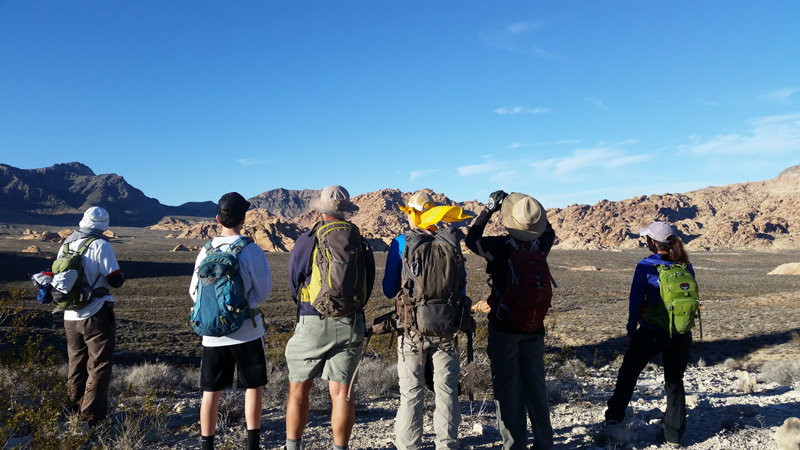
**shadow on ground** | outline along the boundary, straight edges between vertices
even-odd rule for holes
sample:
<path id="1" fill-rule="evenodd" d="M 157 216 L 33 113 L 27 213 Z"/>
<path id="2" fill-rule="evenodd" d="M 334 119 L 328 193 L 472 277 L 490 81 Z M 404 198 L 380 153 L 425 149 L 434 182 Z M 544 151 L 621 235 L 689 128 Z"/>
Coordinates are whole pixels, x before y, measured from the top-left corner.
<path id="1" fill-rule="evenodd" d="M 800 327 L 791 330 L 745 337 L 737 339 L 733 338 L 708 341 L 695 339 L 691 349 L 692 361 L 696 362 L 701 358 L 708 364 L 719 364 L 730 358 L 735 359 L 743 358 L 756 351 L 785 344 L 797 339 L 796 335 L 800 335 Z M 626 349 L 624 337 L 615 337 L 599 343 L 572 347 L 579 358 L 587 364 L 600 364 L 614 358 L 619 354 L 624 354 Z M 660 364 L 660 356 L 656 356 L 652 362 Z"/>

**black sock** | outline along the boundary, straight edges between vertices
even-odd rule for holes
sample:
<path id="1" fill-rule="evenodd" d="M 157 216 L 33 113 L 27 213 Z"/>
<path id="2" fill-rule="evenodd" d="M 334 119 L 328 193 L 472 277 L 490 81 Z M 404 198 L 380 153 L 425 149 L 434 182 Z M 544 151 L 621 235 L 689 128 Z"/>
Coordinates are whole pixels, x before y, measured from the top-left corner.
<path id="1" fill-rule="evenodd" d="M 214 435 L 210 435 L 212 436 L 201 436 L 201 450 L 214 450 Z"/>
<path id="2" fill-rule="evenodd" d="M 260 441 L 260 434 L 261 430 L 260 429 L 247 430 L 247 450 L 261 450 Z"/>

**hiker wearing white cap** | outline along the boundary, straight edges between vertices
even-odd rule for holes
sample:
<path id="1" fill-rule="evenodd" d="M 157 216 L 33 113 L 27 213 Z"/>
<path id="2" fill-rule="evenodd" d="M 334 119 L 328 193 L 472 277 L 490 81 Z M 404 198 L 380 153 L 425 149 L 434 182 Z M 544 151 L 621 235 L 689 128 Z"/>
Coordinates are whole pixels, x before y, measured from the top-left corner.
<path id="1" fill-rule="evenodd" d="M 290 254 L 289 267 L 290 290 L 298 311 L 295 332 L 286 345 L 285 353 L 289 375 L 289 392 L 286 411 L 286 450 L 302 449 L 301 438 L 309 417 L 309 394 L 315 378 L 327 379 L 332 403 L 331 418 L 334 450 L 347 449 L 355 418 L 354 400 L 349 394 L 350 384 L 362 354 L 365 329 L 363 308 L 371 294 L 375 277 L 374 257 L 371 247 L 361 236 L 358 227 L 346 220 L 359 208 L 350 201 L 349 192 L 339 185 L 325 187 L 309 206 L 321 215 L 321 220 L 310 230 L 298 237 Z"/>
<path id="2" fill-rule="evenodd" d="M 116 321 L 113 307 L 115 299 L 110 290 L 123 286 L 124 279 L 112 247 L 103 232 L 109 229 L 109 214 L 104 208 L 95 206 L 87 209 L 79 223 L 79 229 L 66 238 L 59 252 L 78 252 L 88 242 L 81 256 L 83 271 L 82 283 L 85 292 L 92 292 L 88 297 L 89 303 L 64 310 L 64 326 L 66 334 L 68 359 L 68 391 L 72 410 L 86 415 L 90 426 L 96 425 L 106 417 L 108 409 L 108 390 L 110 385 L 116 336 Z"/>
<path id="3" fill-rule="evenodd" d="M 383 289 L 385 296 L 396 301 L 399 326 L 397 371 L 399 380 L 400 402 L 396 416 L 394 445 L 400 450 L 414 450 L 421 447 L 423 431 L 423 405 L 426 383 L 435 394 L 435 406 L 433 417 L 436 449 L 459 449 L 458 430 L 461 419 L 458 397 L 460 362 L 453 338 L 462 320 L 474 324 L 469 312 L 468 298 L 464 294 L 466 278 L 460 244 L 465 235 L 456 228 L 447 228 L 439 232 L 435 224 L 441 221 L 451 222 L 462 221 L 472 216 L 465 216 L 458 206 L 436 206 L 428 193 L 421 191 L 411 196 L 405 206 L 399 207 L 407 216 L 411 231 L 396 237 L 390 245 L 386 262 Z M 425 300 L 438 299 L 434 291 L 450 290 L 447 266 L 457 271 L 452 280 L 455 285 L 459 312 L 467 317 L 450 317 L 455 327 L 439 336 L 425 335 L 411 318 L 420 316 L 411 311 L 419 302 L 413 296 L 425 295 Z M 443 274 L 430 282 L 431 287 L 413 286 L 413 276 L 405 269 L 409 263 L 418 264 L 442 264 L 435 270 L 421 268 L 419 272 Z M 440 244 L 442 258 L 447 260 L 414 258 L 414 250 L 427 244 Z M 444 307 L 443 302 L 436 307 Z"/>
<path id="4" fill-rule="evenodd" d="M 545 259 L 555 241 L 555 234 L 546 217 L 546 211 L 538 201 L 529 195 L 496 191 L 490 195 L 485 207 L 469 229 L 466 239 L 466 247 L 486 260 L 486 271 L 490 276 L 492 292 L 486 302 L 490 305 L 487 351 L 490 361 L 498 427 L 502 438 L 503 449 L 528 449 L 527 419 L 530 420 L 533 439 L 532 449 L 545 450 L 553 448 L 553 433 L 545 383 L 544 358 L 545 329 L 543 319 L 549 307 L 552 293 L 550 272 Z M 499 236 L 483 236 L 484 230 L 492 215 L 501 210 L 502 222 L 509 234 Z"/>
<path id="5" fill-rule="evenodd" d="M 662 421 L 662 429 L 657 440 L 678 446 L 686 428 L 685 394 L 683 384 L 683 376 L 689 361 L 692 338 L 691 327 L 693 320 L 687 330 L 678 329 L 662 298 L 662 284 L 668 281 L 660 275 L 665 268 L 684 270 L 691 274 L 680 283 L 679 289 L 697 294 L 694 279 L 694 271 L 682 242 L 670 225 L 664 222 L 657 221 L 639 230 L 639 235 L 646 238 L 646 246 L 652 253 L 637 264 L 630 290 L 626 342 L 627 348 L 612 397 L 608 400 L 604 423 L 604 430 L 625 420 L 625 411 L 632 397 L 638 377 L 652 358 L 661 352 L 663 359 L 665 388 L 667 397 L 666 408 Z M 602 430 L 599 437 L 605 436 Z"/>

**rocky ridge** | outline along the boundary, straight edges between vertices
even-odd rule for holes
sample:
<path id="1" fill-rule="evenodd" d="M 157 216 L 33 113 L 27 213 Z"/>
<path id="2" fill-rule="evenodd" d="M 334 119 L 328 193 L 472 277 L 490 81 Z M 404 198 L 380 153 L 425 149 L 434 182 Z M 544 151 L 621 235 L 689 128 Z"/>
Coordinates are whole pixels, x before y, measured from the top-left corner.
<path id="1" fill-rule="evenodd" d="M 617 202 L 604 200 L 594 205 L 572 205 L 568 207 L 547 209 L 547 215 L 558 237 L 557 246 L 561 249 L 621 249 L 636 248 L 643 245 L 637 231 L 654 220 L 666 221 L 674 225 L 690 250 L 732 249 L 753 249 L 772 250 L 800 248 L 800 165 L 786 170 L 772 180 L 741 183 L 718 187 L 710 187 L 686 193 L 640 196 Z M 378 191 L 357 195 L 352 200 L 360 209 L 351 219 L 360 229 L 376 250 L 384 250 L 393 238 L 407 229 L 406 219 L 398 207 L 413 193 L 394 189 L 383 189 Z M 292 243 L 302 231 L 311 228 L 318 219 L 318 214 L 309 210 L 288 219 L 285 210 L 280 208 L 276 211 L 257 209 L 249 212 L 245 230 L 250 235 L 260 234 L 264 249 L 291 249 Z M 175 219 L 165 219 L 157 227 L 171 226 L 181 228 L 181 237 L 209 237 L 214 234 L 198 230 L 214 230 L 211 223 L 177 226 Z M 483 204 L 475 200 L 467 202 L 455 202 L 442 194 L 425 189 L 438 204 L 460 206 L 475 217 L 483 208 Z M 487 235 L 501 234 L 504 230 L 499 215 L 495 215 L 485 231 Z M 466 232 L 471 221 L 454 224 Z M 313 191 L 302 191 L 304 197 Z M 290 195 L 300 191 L 287 191 Z"/>

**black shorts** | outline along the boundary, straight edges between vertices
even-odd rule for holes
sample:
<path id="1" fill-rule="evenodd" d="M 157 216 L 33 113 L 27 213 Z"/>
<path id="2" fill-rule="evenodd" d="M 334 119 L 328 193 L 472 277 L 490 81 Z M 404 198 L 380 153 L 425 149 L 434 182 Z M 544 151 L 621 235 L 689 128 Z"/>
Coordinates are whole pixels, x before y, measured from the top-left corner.
<path id="1" fill-rule="evenodd" d="M 235 345 L 216 347 L 203 347 L 203 351 L 201 363 L 201 378 L 200 383 L 202 391 L 220 391 L 232 385 L 235 367 L 237 374 L 237 386 L 241 388 L 254 388 L 263 386 L 267 383 L 266 362 L 263 338 Z"/>

